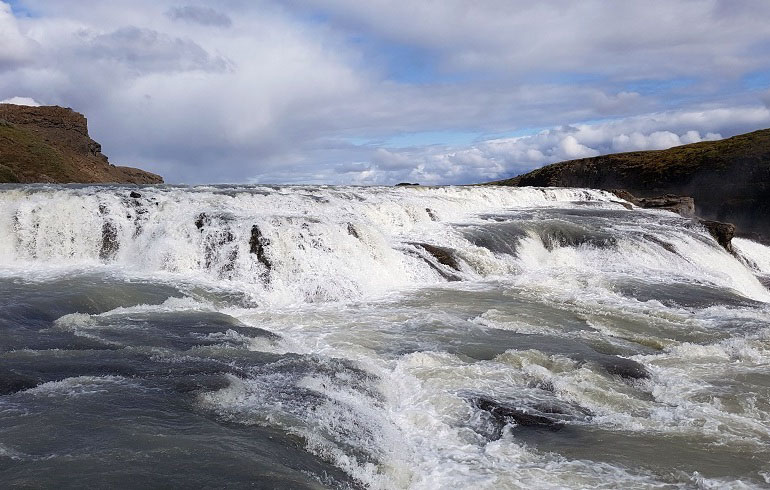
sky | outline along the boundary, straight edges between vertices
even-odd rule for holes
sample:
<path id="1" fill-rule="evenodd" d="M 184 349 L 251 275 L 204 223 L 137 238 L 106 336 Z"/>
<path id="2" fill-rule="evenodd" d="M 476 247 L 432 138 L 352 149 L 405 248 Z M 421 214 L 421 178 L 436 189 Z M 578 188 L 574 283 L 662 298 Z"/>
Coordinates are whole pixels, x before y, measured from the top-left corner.
<path id="1" fill-rule="evenodd" d="M 219 1 L 113 0 L 0 0 L 0 102 L 69 106 L 88 116 L 90 132 L 114 164 L 137 166 L 163 175 L 168 183 L 309 183 L 387 185 L 405 181 L 426 184 L 463 184 L 511 177 L 552 162 L 614 152 L 665 148 L 770 127 L 770 0 L 529 1 L 511 0 L 223 0 Z"/>

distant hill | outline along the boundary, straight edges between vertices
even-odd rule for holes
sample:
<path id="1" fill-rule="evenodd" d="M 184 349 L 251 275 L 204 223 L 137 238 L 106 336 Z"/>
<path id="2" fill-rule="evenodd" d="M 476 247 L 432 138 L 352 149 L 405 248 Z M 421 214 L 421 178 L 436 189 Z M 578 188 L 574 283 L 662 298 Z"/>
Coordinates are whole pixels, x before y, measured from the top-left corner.
<path id="1" fill-rule="evenodd" d="M 669 193 L 690 196 L 695 199 L 696 213 L 708 219 L 731 222 L 738 226 L 739 234 L 760 234 L 770 239 L 770 128 L 721 140 L 690 144 L 663 150 L 613 154 L 552 164 L 514 178 L 491 183 L 496 185 L 583 187 L 602 189 L 624 189 L 638 196 L 650 197 Z"/>
<path id="2" fill-rule="evenodd" d="M 86 117 L 70 109 L 54 106 L 35 107 L 6 104 L 0 104 L 0 183 L 118 183 L 151 184 L 164 183 L 161 176 L 135 168 L 115 166 L 109 163 L 107 157 L 101 153 L 101 145 L 89 137 Z"/>

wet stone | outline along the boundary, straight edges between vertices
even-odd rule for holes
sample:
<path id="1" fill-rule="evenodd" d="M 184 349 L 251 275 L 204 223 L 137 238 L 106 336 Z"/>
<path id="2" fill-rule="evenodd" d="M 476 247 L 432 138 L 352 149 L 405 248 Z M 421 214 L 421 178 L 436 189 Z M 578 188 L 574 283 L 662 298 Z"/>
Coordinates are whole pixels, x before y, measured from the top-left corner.
<path id="1" fill-rule="evenodd" d="M 600 363 L 609 374 L 618 376 L 624 379 L 634 380 L 650 378 L 650 372 L 641 364 L 632 360 L 619 357 L 613 357 L 600 361 Z"/>
<path id="2" fill-rule="evenodd" d="M 355 227 L 352 223 L 348 223 L 347 226 L 347 233 L 355 238 L 360 239 L 360 235 Z"/>
<path id="3" fill-rule="evenodd" d="M 250 249 L 250 253 L 255 254 L 259 262 L 263 264 L 268 271 L 272 268 L 272 264 L 266 253 L 266 248 L 270 243 L 269 239 L 264 236 L 257 225 L 253 225 L 251 229 L 250 242 L 249 241 Z"/>
<path id="4" fill-rule="evenodd" d="M 471 400 L 474 406 L 491 414 L 497 423 L 503 426 L 509 424 L 514 423 L 518 426 L 540 428 L 544 428 L 555 431 L 563 428 L 565 423 L 557 418 L 537 413 L 533 410 L 525 407 L 521 408 L 495 401 L 485 397 L 478 397 Z M 563 414 L 552 407 L 548 407 L 545 413 L 558 414 Z"/>
<path id="5" fill-rule="evenodd" d="M 102 243 L 99 254 L 100 259 L 104 260 L 108 260 L 114 257 L 118 250 L 120 245 L 118 238 L 117 228 L 113 222 L 109 221 L 104 221 L 102 227 Z"/>

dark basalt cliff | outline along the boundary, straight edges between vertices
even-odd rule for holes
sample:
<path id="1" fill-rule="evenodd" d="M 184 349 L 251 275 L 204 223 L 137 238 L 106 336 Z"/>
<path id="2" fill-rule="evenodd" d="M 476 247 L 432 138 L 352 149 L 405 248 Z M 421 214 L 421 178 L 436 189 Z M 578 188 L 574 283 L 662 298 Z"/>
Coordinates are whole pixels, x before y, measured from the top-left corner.
<path id="1" fill-rule="evenodd" d="M 624 189 L 639 197 L 649 197 L 672 194 L 694 197 L 697 215 L 711 220 L 726 221 L 737 225 L 739 235 L 759 234 L 766 240 L 770 238 L 770 128 L 718 141 L 696 143 L 663 150 L 613 154 L 552 164 L 517 177 L 493 183 L 498 185 L 583 187 L 609 190 Z"/>
<path id="2" fill-rule="evenodd" d="M 139 169 L 112 165 L 101 151 L 101 145 L 89 137 L 86 117 L 70 109 L 56 106 L 33 107 L 8 104 L 0 104 L 0 183 L 115 183 L 154 184 L 163 183 L 162 177 Z"/>

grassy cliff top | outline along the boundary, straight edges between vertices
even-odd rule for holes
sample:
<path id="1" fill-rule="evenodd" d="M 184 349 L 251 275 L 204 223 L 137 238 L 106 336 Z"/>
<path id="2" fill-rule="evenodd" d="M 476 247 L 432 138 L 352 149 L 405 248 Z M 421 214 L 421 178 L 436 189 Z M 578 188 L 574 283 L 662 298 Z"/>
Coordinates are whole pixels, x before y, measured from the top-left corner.
<path id="1" fill-rule="evenodd" d="M 56 106 L 34 107 L 0 104 L 0 183 L 121 183 L 152 184 L 164 182 L 160 176 L 137 169 L 112 165 L 101 151 L 101 146 L 89 137 L 86 118 L 73 110 Z"/>
<path id="2" fill-rule="evenodd" d="M 640 197 L 650 197 L 665 194 L 676 194 L 694 197 L 697 214 L 705 218 L 738 224 L 740 234 L 761 236 L 770 241 L 770 128 L 716 141 L 695 143 L 658 151 L 644 151 L 606 155 L 552 164 L 517 177 L 496 182 L 490 184 L 514 186 L 538 186 L 583 187 L 601 189 L 624 189 Z"/>
<path id="3" fill-rule="evenodd" d="M 689 144 L 664 150 L 642 151 L 605 155 L 556 163 L 513 178 L 498 181 L 491 184 L 519 186 L 581 186 L 580 180 L 592 188 L 590 172 L 598 172 L 598 184 L 610 184 L 609 180 L 617 180 L 616 184 L 622 187 L 647 190 L 664 189 L 673 185 L 685 185 L 689 178 L 708 172 L 722 173 L 738 164 L 770 166 L 770 129 L 764 129 L 721 140 Z"/>

